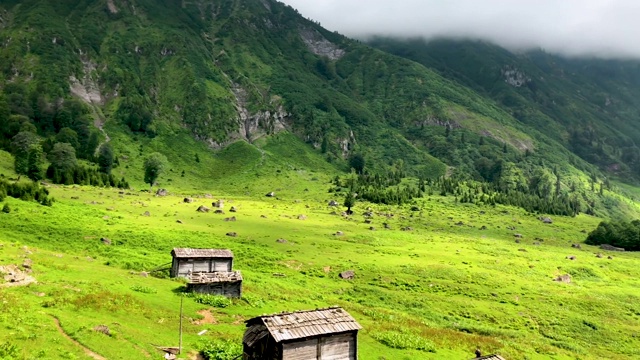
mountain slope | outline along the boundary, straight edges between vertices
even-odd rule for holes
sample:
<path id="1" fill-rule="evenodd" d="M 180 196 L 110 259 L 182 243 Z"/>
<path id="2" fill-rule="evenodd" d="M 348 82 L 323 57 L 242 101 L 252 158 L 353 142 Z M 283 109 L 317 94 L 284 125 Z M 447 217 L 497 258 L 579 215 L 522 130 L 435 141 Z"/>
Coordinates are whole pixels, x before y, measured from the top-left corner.
<path id="1" fill-rule="evenodd" d="M 400 41 L 392 39 L 378 38 L 370 42 L 373 46 L 413 60 L 438 71 L 444 76 L 474 89 L 481 94 L 497 102 L 523 124 L 539 131 L 552 138 L 587 161 L 598 166 L 610 175 L 623 177 L 628 180 L 637 179 L 640 169 L 638 161 L 640 137 L 640 101 L 640 64 L 636 61 L 601 60 L 595 59 L 566 59 L 540 51 L 515 54 L 488 43 L 473 41 L 456 41 L 440 40 L 428 42 L 417 40 Z"/>
<path id="2" fill-rule="evenodd" d="M 592 164 L 603 164 L 576 156 L 566 144 L 569 131 L 562 122 L 534 108 L 530 119 L 504 104 L 506 96 L 488 96 L 488 90 L 460 76 L 444 76 L 419 63 L 383 52 L 329 31 L 303 17 L 292 8 L 272 0 L 168 1 L 150 0 L 52 1 L 22 0 L 2 3 L 0 69 L 4 75 L 0 99 L 1 147 L 12 151 L 11 140 L 18 132 L 35 128 L 48 153 L 55 143 L 69 140 L 59 134 L 74 131 L 78 136 L 77 154 L 82 158 L 94 162 L 98 148 L 109 138 L 98 129 L 125 128 L 124 135 L 112 136 L 115 149 L 124 149 L 136 133 L 162 140 L 169 149 L 186 133 L 217 150 L 240 139 L 256 145 L 259 139 L 285 130 L 294 134 L 329 161 L 345 169 L 350 155 L 364 154 L 368 170 L 383 173 L 391 168 L 422 178 L 434 178 L 447 174 L 462 182 L 470 180 L 490 183 L 497 190 L 529 193 L 546 198 L 554 196 L 589 213 L 618 214 L 633 212 L 608 191 L 614 190 Z M 609 143 L 600 142 L 603 153 L 610 154 Z M 548 126 L 538 126 L 537 116 L 547 122 Z M 485 74 L 477 62 L 474 72 Z M 557 111 L 572 112 L 570 105 Z"/>

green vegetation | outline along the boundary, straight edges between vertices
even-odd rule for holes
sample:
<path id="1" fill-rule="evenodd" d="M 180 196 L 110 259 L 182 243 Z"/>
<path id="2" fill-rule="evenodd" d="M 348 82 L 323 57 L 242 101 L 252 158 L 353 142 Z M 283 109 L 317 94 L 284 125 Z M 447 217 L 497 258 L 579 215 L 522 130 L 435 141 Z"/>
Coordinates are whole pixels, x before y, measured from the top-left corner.
<path id="1" fill-rule="evenodd" d="M 0 288 L 0 297 L 9 305 L 0 309 L 0 325 L 9 329 L 0 336 L 18 359 L 86 358 L 82 349 L 59 333 L 51 316 L 55 316 L 69 336 L 104 357 L 130 359 L 157 353 L 153 345 L 177 346 L 178 311 L 184 283 L 164 278 L 142 277 L 138 272 L 156 269 L 170 261 L 169 251 L 174 246 L 231 248 L 235 255 L 234 267 L 244 273 L 243 298 L 234 300 L 198 295 L 184 297 L 184 359 L 193 351 L 234 357 L 241 343 L 245 320 L 261 314 L 338 305 L 344 307 L 364 326 L 359 337 L 360 358 L 431 359 L 471 357 L 476 347 L 508 357 L 618 359 L 637 357 L 639 345 L 633 336 L 638 319 L 637 253 L 613 253 L 614 260 L 594 257 L 593 252 L 607 252 L 584 244 L 578 250 L 570 245 L 587 236 L 581 231 L 594 228 L 602 220 L 587 215 L 553 216 L 553 224 L 543 224 L 537 214 L 498 204 L 464 203 L 428 190 L 438 182 L 424 182 L 425 193 L 403 205 L 376 204 L 360 199 L 353 208 L 353 216 L 333 215 L 327 204 L 337 171 L 322 167 L 321 172 L 305 169 L 304 164 L 322 162 L 322 156 L 290 135 L 264 139 L 262 149 L 239 143 L 216 153 L 201 150 L 193 139 L 180 143 L 192 151 L 177 151 L 185 160 L 158 144 L 145 139 L 118 146 L 118 152 L 132 155 L 113 172 L 134 179 L 134 189 L 146 189 L 141 170 L 144 158 L 150 149 L 173 154 L 162 185 L 175 195 L 156 197 L 146 191 L 55 185 L 47 188 L 57 200 L 52 208 L 8 197 L 4 200 L 14 211 L 1 217 L 0 230 L 0 265 L 21 264 L 25 255 L 33 261 L 33 275 L 39 283 L 23 287 Z M 237 222 L 225 222 L 222 215 L 198 213 L 196 207 L 209 204 L 205 192 L 236 207 Z M 337 276 L 343 270 L 355 270 L 356 278 L 347 282 Z M 12 161 L 1 154 L 2 172 L 11 173 Z M 571 284 L 551 281 L 564 273 L 572 276 Z M 92 329 L 101 324 L 110 327 L 110 337 Z M 291 148 L 306 151 L 291 158 L 284 156 Z M 201 167 L 188 167 L 195 162 L 193 152 L 199 153 Z M 276 192 L 278 199 L 263 197 L 269 190 Z M 183 203 L 184 196 L 194 197 L 195 203 Z M 522 235 L 520 244 L 513 241 L 515 232 Z M 110 134 L 115 140 L 122 135 L 114 130 Z M 298 214 L 306 214 L 306 220 L 297 220 Z M 239 237 L 224 236 L 234 230 Z M 185 177 L 177 176 L 185 166 Z M 111 246 L 99 239 L 109 238 Z"/>
<path id="2" fill-rule="evenodd" d="M 622 248 L 631 251 L 640 251 L 640 220 L 635 220 L 630 222 L 615 221 L 609 222 L 604 221 L 600 223 L 596 229 L 590 232 L 585 242 L 592 245 L 608 244 L 613 246 Z"/>
<path id="3" fill-rule="evenodd" d="M 179 302 L 184 295 L 184 359 L 199 352 L 209 359 L 230 359 L 239 355 L 245 320 L 261 314 L 340 305 L 363 325 L 358 346 L 361 359 L 450 359 L 471 357 L 476 348 L 515 359 L 624 359 L 640 357 L 637 252 L 610 253 L 590 245 L 604 242 L 637 250 L 638 222 L 622 222 L 640 215 L 637 166 L 636 89 L 620 80 L 636 81 L 636 63 L 565 60 L 539 52 L 518 56 L 481 43 L 374 41 L 400 58 L 327 31 L 286 5 L 269 0 L 183 1 L 89 2 L 41 0 L 9 0 L 0 4 L 0 74 L 0 266 L 18 265 L 38 282 L 0 289 L 0 359 L 83 359 L 90 350 L 111 360 L 156 357 L 156 346 L 176 346 Z M 244 278 L 242 299 L 184 293 L 184 282 L 165 278 L 169 252 L 175 246 L 232 249 Z M 235 222 L 196 209 L 213 198 L 236 207 Z M 310 39 L 334 44 L 332 59 L 307 46 Z M 505 72 L 532 78 L 519 86 L 505 84 Z M 153 196 L 148 185 L 169 189 L 169 196 Z M 341 280 L 337 274 L 348 269 L 356 273 L 354 280 Z M 343 216 L 327 202 L 348 207 Z M 571 248 L 595 228 L 583 245 Z"/>

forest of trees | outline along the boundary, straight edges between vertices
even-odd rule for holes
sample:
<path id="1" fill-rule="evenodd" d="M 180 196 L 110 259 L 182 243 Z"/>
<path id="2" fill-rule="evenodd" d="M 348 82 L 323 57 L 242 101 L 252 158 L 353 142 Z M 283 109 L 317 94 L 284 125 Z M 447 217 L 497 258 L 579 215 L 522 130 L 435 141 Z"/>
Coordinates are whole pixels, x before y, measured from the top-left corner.
<path id="1" fill-rule="evenodd" d="M 605 222 L 605 221 L 601 222 L 595 230 L 590 232 L 585 242 L 591 245 L 596 245 L 607 244 L 622 248 L 629 251 L 640 251 L 640 220 L 634 220 L 630 222 L 618 221 Z"/>
<path id="2" fill-rule="evenodd" d="M 118 187 L 125 188 L 130 187 L 125 179 L 116 179 L 110 171 L 119 163 L 109 143 L 101 144 L 103 135 L 92 126 L 93 119 L 86 105 L 77 99 L 49 99 L 36 89 L 29 89 L 23 85 L 15 83 L 8 83 L 0 95 L 0 149 L 11 152 L 14 157 L 14 167 L 17 174 L 38 181 L 46 179 L 55 183 Z M 77 160 L 84 160 L 84 164 Z"/>

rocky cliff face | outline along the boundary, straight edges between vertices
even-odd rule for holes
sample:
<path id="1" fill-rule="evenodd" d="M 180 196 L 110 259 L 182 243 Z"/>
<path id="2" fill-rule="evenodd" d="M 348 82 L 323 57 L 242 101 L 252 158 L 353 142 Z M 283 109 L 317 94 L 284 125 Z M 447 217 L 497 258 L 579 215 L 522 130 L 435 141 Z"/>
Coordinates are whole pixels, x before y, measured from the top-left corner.
<path id="1" fill-rule="evenodd" d="M 506 83 L 514 87 L 520 87 L 526 84 L 531 81 L 531 78 L 527 76 L 524 72 L 519 70 L 518 68 L 509 66 L 502 67 L 501 73 L 504 78 Z"/>
<path id="2" fill-rule="evenodd" d="M 311 52 L 319 56 L 325 56 L 332 60 L 337 60 L 343 57 L 345 53 L 345 51 L 322 36 L 317 30 L 308 28 L 303 28 L 299 30 L 301 38 Z"/>

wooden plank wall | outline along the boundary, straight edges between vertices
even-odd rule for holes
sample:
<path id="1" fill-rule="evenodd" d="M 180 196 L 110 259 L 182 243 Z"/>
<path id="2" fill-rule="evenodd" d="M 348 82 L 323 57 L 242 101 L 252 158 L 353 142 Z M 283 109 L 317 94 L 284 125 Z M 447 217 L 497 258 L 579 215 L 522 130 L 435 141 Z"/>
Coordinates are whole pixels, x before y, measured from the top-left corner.
<path id="1" fill-rule="evenodd" d="M 304 360 L 317 359 L 318 345 L 318 339 L 311 339 L 311 340 L 295 342 L 286 344 L 283 345 L 283 360 Z"/>
<path id="2" fill-rule="evenodd" d="M 330 335 L 309 340 L 288 343 L 283 345 L 283 360 L 308 360 L 312 359 L 323 360 L 357 360 L 356 337 L 356 333 Z"/>

